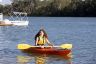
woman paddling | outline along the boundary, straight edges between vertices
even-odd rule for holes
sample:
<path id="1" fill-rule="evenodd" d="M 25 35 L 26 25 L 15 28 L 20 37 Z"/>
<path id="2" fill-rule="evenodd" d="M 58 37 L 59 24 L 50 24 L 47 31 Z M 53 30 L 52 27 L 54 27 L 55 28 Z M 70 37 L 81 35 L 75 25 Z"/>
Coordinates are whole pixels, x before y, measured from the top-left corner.
<path id="1" fill-rule="evenodd" d="M 40 29 L 39 31 L 35 36 L 35 45 L 38 46 L 42 46 L 46 44 L 46 43 L 51 46 L 54 46 L 49 42 L 47 34 L 44 29 Z"/>

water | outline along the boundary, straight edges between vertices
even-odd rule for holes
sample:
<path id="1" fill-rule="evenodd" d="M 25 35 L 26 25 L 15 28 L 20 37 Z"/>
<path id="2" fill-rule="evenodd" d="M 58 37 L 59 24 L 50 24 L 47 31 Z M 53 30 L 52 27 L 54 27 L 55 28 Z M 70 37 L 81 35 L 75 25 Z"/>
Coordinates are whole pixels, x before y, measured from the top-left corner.
<path id="1" fill-rule="evenodd" d="M 44 63 L 40 63 L 43 64 L 61 64 L 95 64 L 96 62 L 96 31 L 96 21 L 95 23 L 96 18 L 83 18 L 77 17 L 79 18 L 73 17 L 75 18 L 67 17 L 29 17 L 29 19 L 30 23 L 28 27 L 9 26 L 4 27 L 0 27 L 0 64 L 36 64 L 36 58 L 40 56 L 32 55 L 34 56 L 27 55 L 24 53 L 23 53 L 16 48 L 17 44 L 22 43 L 26 43 L 34 45 L 34 37 L 37 32 L 38 32 L 41 27 L 45 28 L 46 31 L 49 37 L 50 42 L 51 42 L 55 45 L 60 45 L 65 43 L 69 43 L 73 44 L 73 50 L 72 48 L 73 58 L 71 60 L 67 60 L 56 57 L 45 57 L 45 56 L 38 58 L 43 62 L 44 60 Z"/>

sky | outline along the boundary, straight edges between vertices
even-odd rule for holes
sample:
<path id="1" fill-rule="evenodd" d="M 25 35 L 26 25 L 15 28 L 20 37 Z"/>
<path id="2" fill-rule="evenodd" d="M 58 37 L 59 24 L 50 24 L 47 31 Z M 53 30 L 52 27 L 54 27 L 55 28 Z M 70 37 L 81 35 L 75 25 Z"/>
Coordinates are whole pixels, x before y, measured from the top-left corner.
<path id="1" fill-rule="evenodd" d="M 10 4 L 12 2 L 9 0 L 0 0 L 0 3 L 5 4 Z"/>

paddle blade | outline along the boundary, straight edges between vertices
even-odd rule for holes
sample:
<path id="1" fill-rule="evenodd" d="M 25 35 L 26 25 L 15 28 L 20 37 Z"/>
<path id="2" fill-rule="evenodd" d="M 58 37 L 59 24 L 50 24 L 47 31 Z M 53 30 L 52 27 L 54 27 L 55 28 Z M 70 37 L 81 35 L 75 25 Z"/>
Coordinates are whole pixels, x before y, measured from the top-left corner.
<path id="1" fill-rule="evenodd" d="M 25 44 L 18 44 L 17 47 L 19 49 L 27 49 L 31 47 L 31 45 Z"/>
<path id="2" fill-rule="evenodd" d="M 72 44 L 62 44 L 60 47 L 64 49 L 72 49 Z"/>

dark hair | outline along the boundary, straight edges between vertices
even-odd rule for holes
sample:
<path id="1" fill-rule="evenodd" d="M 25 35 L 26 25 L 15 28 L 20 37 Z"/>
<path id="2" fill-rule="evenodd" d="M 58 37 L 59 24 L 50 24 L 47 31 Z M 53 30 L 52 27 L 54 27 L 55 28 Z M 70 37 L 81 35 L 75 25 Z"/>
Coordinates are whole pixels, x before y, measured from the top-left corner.
<path id="1" fill-rule="evenodd" d="M 47 34 L 44 29 L 40 29 L 39 31 L 35 36 L 35 41 L 36 39 L 36 38 L 40 36 L 40 32 L 43 31 L 44 33 L 44 37 L 47 38 L 48 38 Z"/>

